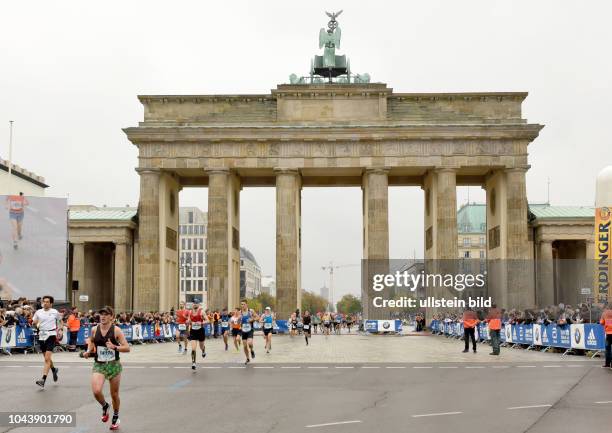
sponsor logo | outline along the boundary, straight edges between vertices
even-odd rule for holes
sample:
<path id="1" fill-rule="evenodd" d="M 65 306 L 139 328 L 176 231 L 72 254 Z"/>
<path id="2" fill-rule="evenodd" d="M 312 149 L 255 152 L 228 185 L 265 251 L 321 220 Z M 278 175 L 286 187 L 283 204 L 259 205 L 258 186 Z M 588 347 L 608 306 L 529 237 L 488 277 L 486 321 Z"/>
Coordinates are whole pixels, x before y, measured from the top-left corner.
<path id="1" fill-rule="evenodd" d="M 540 341 L 541 339 L 541 331 L 538 327 L 538 329 L 536 329 L 535 337 L 536 341 Z"/>
<path id="2" fill-rule="evenodd" d="M 588 334 L 586 340 L 587 345 L 592 346 L 596 346 L 597 344 L 597 340 L 593 329 L 591 329 Z"/>
<path id="3" fill-rule="evenodd" d="M 10 343 L 12 335 L 12 328 L 8 327 L 9 328 L 5 328 L 6 332 L 5 341 L 7 344 Z"/>
<path id="4" fill-rule="evenodd" d="M 383 328 L 385 329 L 389 329 L 390 327 L 390 323 L 388 322 L 384 322 L 383 324 Z"/>
<path id="5" fill-rule="evenodd" d="M 576 344 L 578 344 L 581 342 L 582 334 L 580 330 L 581 329 L 576 328 L 574 334 L 574 339 Z"/>
<path id="6" fill-rule="evenodd" d="M 557 328 L 558 327 L 554 326 L 552 328 L 551 336 L 552 340 L 556 340 L 557 338 Z"/>

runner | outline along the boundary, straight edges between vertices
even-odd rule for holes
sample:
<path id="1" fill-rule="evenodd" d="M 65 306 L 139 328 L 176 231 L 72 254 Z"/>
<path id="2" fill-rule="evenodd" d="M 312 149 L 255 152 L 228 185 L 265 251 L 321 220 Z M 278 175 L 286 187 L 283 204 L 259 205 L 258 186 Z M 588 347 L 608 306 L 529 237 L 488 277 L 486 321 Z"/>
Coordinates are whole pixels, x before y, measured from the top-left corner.
<path id="1" fill-rule="evenodd" d="M 241 301 L 241 311 L 240 315 L 241 321 L 241 335 L 243 343 L 243 347 L 246 358 L 245 365 L 250 362 L 249 353 L 250 348 L 250 354 L 253 359 L 255 358 L 255 355 L 253 343 L 253 336 L 254 332 L 253 327 L 253 322 L 259 319 L 253 310 L 248 308 L 246 300 Z"/>
<path id="2" fill-rule="evenodd" d="M 292 337 L 296 335 L 297 335 L 297 324 L 298 322 L 296 313 L 292 313 L 290 317 L 289 324 L 290 322 L 290 336 Z"/>
<path id="3" fill-rule="evenodd" d="M 35 383 L 44 389 L 46 379 L 50 369 L 53 376 L 53 381 L 57 383 L 58 377 L 58 369 L 54 365 L 52 359 L 53 350 L 57 341 L 61 341 L 63 329 L 62 324 L 62 318 L 59 312 L 51 307 L 55 299 L 51 296 L 44 296 L 42 299 L 42 308 L 36 311 L 33 317 L 33 323 L 38 329 L 38 338 L 41 350 L 44 357 L 43 377 Z"/>
<path id="4" fill-rule="evenodd" d="M 309 339 L 311 336 L 311 318 L 310 314 L 308 310 L 306 310 L 302 319 L 304 336 L 305 336 L 306 345 L 309 345 Z"/>
<path id="5" fill-rule="evenodd" d="M 122 368 L 119 353 L 125 353 L 130 352 L 130 347 L 123 333 L 119 327 L 113 324 L 114 318 L 114 310 L 108 306 L 98 311 L 101 323 L 91 329 L 91 335 L 88 341 L 88 350 L 81 355 L 85 358 L 94 357 L 91 384 L 94 397 L 102 407 L 101 422 L 108 422 L 109 405 L 104 398 L 103 389 L 105 380 L 109 381 L 113 409 L 113 413 L 110 430 L 117 430 L 120 424 L 119 415 L 120 403 L 119 392 Z"/>
<path id="6" fill-rule="evenodd" d="M 176 312 L 176 321 L 177 325 L 176 338 L 178 342 L 178 353 L 186 354 L 188 345 L 187 332 L 187 324 L 188 316 L 190 312 L 185 307 L 185 303 L 181 302 L 179 305 L 179 308 Z M 181 343 L 184 343 L 184 349 L 183 347 Z"/>
<path id="7" fill-rule="evenodd" d="M 21 191 L 18 195 L 10 195 L 6 197 L 6 202 L 5 206 L 9 211 L 9 219 L 11 223 L 12 229 L 13 249 L 18 250 L 18 243 L 23 237 L 22 231 L 23 227 L 24 211 L 29 204 L 29 203 Z"/>
<path id="8" fill-rule="evenodd" d="M 232 335 L 235 348 L 238 353 L 240 351 L 239 346 L 241 342 L 241 326 L 240 309 L 236 308 L 233 312 L 230 321 Z"/>
<path id="9" fill-rule="evenodd" d="M 350 334 L 351 330 L 351 326 L 353 325 L 353 321 L 354 321 L 353 317 L 351 314 L 347 314 L 346 319 L 346 325 L 348 333 Z"/>
<path id="10" fill-rule="evenodd" d="M 320 313 L 318 313 L 313 316 L 312 317 L 312 324 L 314 332 L 314 334 L 317 334 L 318 332 L 318 327 L 320 323 L 321 325 L 321 320 Z"/>
<path id="11" fill-rule="evenodd" d="M 261 319 L 263 326 L 264 339 L 265 343 L 266 353 L 270 354 L 272 340 L 273 326 L 274 316 L 270 307 L 269 306 L 265 308 L 265 311 Z"/>
<path id="12" fill-rule="evenodd" d="M 189 334 L 188 338 L 191 342 L 191 348 L 192 370 L 196 370 L 196 354 L 198 342 L 202 353 L 202 358 L 206 357 L 205 348 L 205 324 L 210 322 L 202 310 L 198 302 L 197 301 L 193 303 L 192 310 L 188 316 Z"/>
<path id="13" fill-rule="evenodd" d="M 341 333 L 342 318 L 342 314 L 340 313 L 336 313 L 334 323 L 334 330 L 337 335 L 340 335 Z"/>
<path id="14" fill-rule="evenodd" d="M 228 342 L 229 326 L 229 322 L 230 316 L 229 316 L 227 308 L 224 308 L 220 316 L 221 324 L 221 331 L 223 338 L 223 339 L 225 346 L 225 351 L 229 350 L 228 349 Z"/>
<path id="15" fill-rule="evenodd" d="M 328 336 L 330 335 L 331 327 L 331 316 L 329 312 L 325 312 L 324 317 L 323 315 L 324 335 Z"/>

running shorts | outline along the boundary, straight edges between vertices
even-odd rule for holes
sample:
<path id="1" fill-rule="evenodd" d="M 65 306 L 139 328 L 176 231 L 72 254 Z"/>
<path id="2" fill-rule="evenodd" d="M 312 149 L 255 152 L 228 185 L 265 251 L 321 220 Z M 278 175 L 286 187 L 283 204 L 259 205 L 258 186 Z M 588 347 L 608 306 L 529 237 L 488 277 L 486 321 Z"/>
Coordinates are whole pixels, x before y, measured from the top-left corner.
<path id="1" fill-rule="evenodd" d="M 53 352 L 53 348 L 55 347 L 57 341 L 55 335 L 50 335 L 52 336 L 48 336 L 46 340 L 42 341 L 43 340 L 39 340 L 39 342 L 42 353 L 49 351 L 49 352 Z"/>
<path id="2" fill-rule="evenodd" d="M 240 328 L 232 328 L 231 330 L 232 336 L 236 337 L 241 335 L 241 332 Z"/>
<path id="3" fill-rule="evenodd" d="M 16 212 L 10 211 L 9 214 L 9 219 L 11 220 L 15 220 L 18 222 L 19 222 L 23 221 L 24 217 L 24 212 Z"/>
<path id="4" fill-rule="evenodd" d="M 266 335 L 266 336 L 274 331 L 273 330 L 272 328 L 264 328 L 263 331 L 264 335 Z"/>
<path id="5" fill-rule="evenodd" d="M 105 379 L 110 380 L 118 376 L 122 371 L 122 367 L 121 363 L 117 360 L 106 362 L 94 362 L 92 372 L 97 373 L 104 375 Z"/>
<path id="6" fill-rule="evenodd" d="M 242 332 L 241 330 L 242 339 L 244 340 L 248 339 L 252 339 L 254 334 L 254 330 L 250 329 L 252 330 L 247 332 Z"/>
<path id="7" fill-rule="evenodd" d="M 190 332 L 188 336 L 188 340 L 203 341 L 205 341 L 205 333 L 204 328 L 201 328 L 196 330 L 192 329 Z"/>

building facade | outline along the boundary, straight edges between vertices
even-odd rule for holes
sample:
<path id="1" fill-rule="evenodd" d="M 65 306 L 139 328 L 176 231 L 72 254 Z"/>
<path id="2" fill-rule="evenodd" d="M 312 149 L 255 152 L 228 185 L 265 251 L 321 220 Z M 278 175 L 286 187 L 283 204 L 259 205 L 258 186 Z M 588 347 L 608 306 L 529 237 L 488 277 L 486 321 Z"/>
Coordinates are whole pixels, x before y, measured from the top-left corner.
<path id="1" fill-rule="evenodd" d="M 0 158 L 0 195 L 16 195 L 22 192 L 26 196 L 32 196 L 41 197 L 45 195 L 45 189 L 49 187 L 45 182 L 44 178 L 33 173 L 23 168 L 13 164 L 10 169 L 11 173 L 9 176 L 9 161 Z"/>
<path id="2" fill-rule="evenodd" d="M 206 264 L 207 250 L 207 213 L 202 211 L 196 207 L 181 207 L 179 210 L 179 252 L 180 286 L 179 300 L 183 302 L 192 302 L 198 299 L 205 307 L 208 301 L 207 290 L 207 268 Z"/>
<path id="3" fill-rule="evenodd" d="M 466 203 L 460 207 L 457 213 L 458 253 L 458 257 L 466 259 L 486 259 L 486 205 L 478 203 Z"/>
<path id="4" fill-rule="evenodd" d="M 251 299 L 259 295 L 262 291 L 261 282 L 262 277 L 261 274 L 261 269 L 252 253 L 247 249 L 243 247 L 240 247 L 240 298 L 242 299 L 246 298 Z"/>

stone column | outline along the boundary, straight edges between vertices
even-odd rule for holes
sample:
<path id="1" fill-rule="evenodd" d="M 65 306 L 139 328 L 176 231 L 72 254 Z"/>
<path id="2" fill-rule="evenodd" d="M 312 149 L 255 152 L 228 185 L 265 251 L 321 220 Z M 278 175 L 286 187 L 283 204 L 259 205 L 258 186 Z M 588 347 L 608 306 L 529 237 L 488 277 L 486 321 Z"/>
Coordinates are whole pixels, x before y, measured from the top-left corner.
<path id="1" fill-rule="evenodd" d="M 552 240 L 541 240 L 539 244 L 538 251 L 537 266 L 538 264 L 538 291 L 537 302 L 539 307 L 542 308 L 555 304 L 555 293 L 553 267 L 553 255 Z"/>
<path id="2" fill-rule="evenodd" d="M 239 179 L 227 169 L 215 169 L 207 172 L 209 177 L 208 194 L 207 262 L 208 272 L 208 306 L 211 310 L 237 307 L 239 299 L 239 249 L 240 245 L 239 234 Z"/>
<path id="3" fill-rule="evenodd" d="M 139 217 L 139 229 L 138 282 L 134 308 L 137 311 L 155 311 L 159 309 L 160 289 L 160 240 L 159 217 L 159 193 L 160 171 L 151 169 L 137 169 L 140 175 L 140 196 L 138 213 Z"/>
<path id="4" fill-rule="evenodd" d="M 374 275 L 386 274 L 389 270 L 389 237 L 388 214 L 388 170 L 383 168 L 372 168 L 365 171 L 362 181 L 363 201 L 363 255 L 364 259 L 362 273 L 362 299 L 364 318 L 373 320 L 380 319 L 388 319 L 390 311 L 386 308 L 375 307 L 373 303 L 375 298 L 391 299 L 391 290 L 373 291 L 372 284 Z"/>
<path id="5" fill-rule="evenodd" d="M 81 311 L 85 311 L 91 305 L 90 301 L 84 302 L 79 301 L 79 295 L 84 295 L 88 294 L 85 282 L 85 244 L 82 242 L 72 242 L 73 247 L 72 268 L 72 279 L 79 282 L 79 289 L 75 294 L 74 305 Z"/>
<path id="6" fill-rule="evenodd" d="M 276 169 L 276 283 L 277 303 L 276 308 L 278 319 L 285 320 L 297 308 L 301 308 L 301 177 L 298 170 L 282 169 Z"/>
<path id="7" fill-rule="evenodd" d="M 457 273 L 458 249 L 457 220 L 456 189 L 456 169 L 451 167 L 442 167 L 430 171 L 425 177 L 424 181 L 425 203 L 425 259 L 425 269 L 427 274 L 442 275 Z M 438 299 L 445 298 L 461 297 L 461 293 L 445 287 L 436 287 L 428 285 L 425 289 L 426 297 L 433 297 Z M 426 311 L 426 320 L 428 321 L 441 310 L 429 307 Z"/>
<path id="8" fill-rule="evenodd" d="M 532 308 L 535 304 L 535 282 L 533 272 L 533 265 L 529 259 L 528 224 L 528 207 L 526 189 L 526 167 L 505 169 L 506 185 L 506 215 L 505 226 L 506 249 L 505 253 L 507 264 L 507 298 L 510 308 Z"/>
<path id="9" fill-rule="evenodd" d="M 127 244 L 124 242 L 115 242 L 114 265 L 114 307 L 117 312 L 123 312 L 128 310 L 129 306 L 129 301 L 128 297 L 129 293 L 128 286 L 129 288 L 128 277 L 128 265 Z"/>

